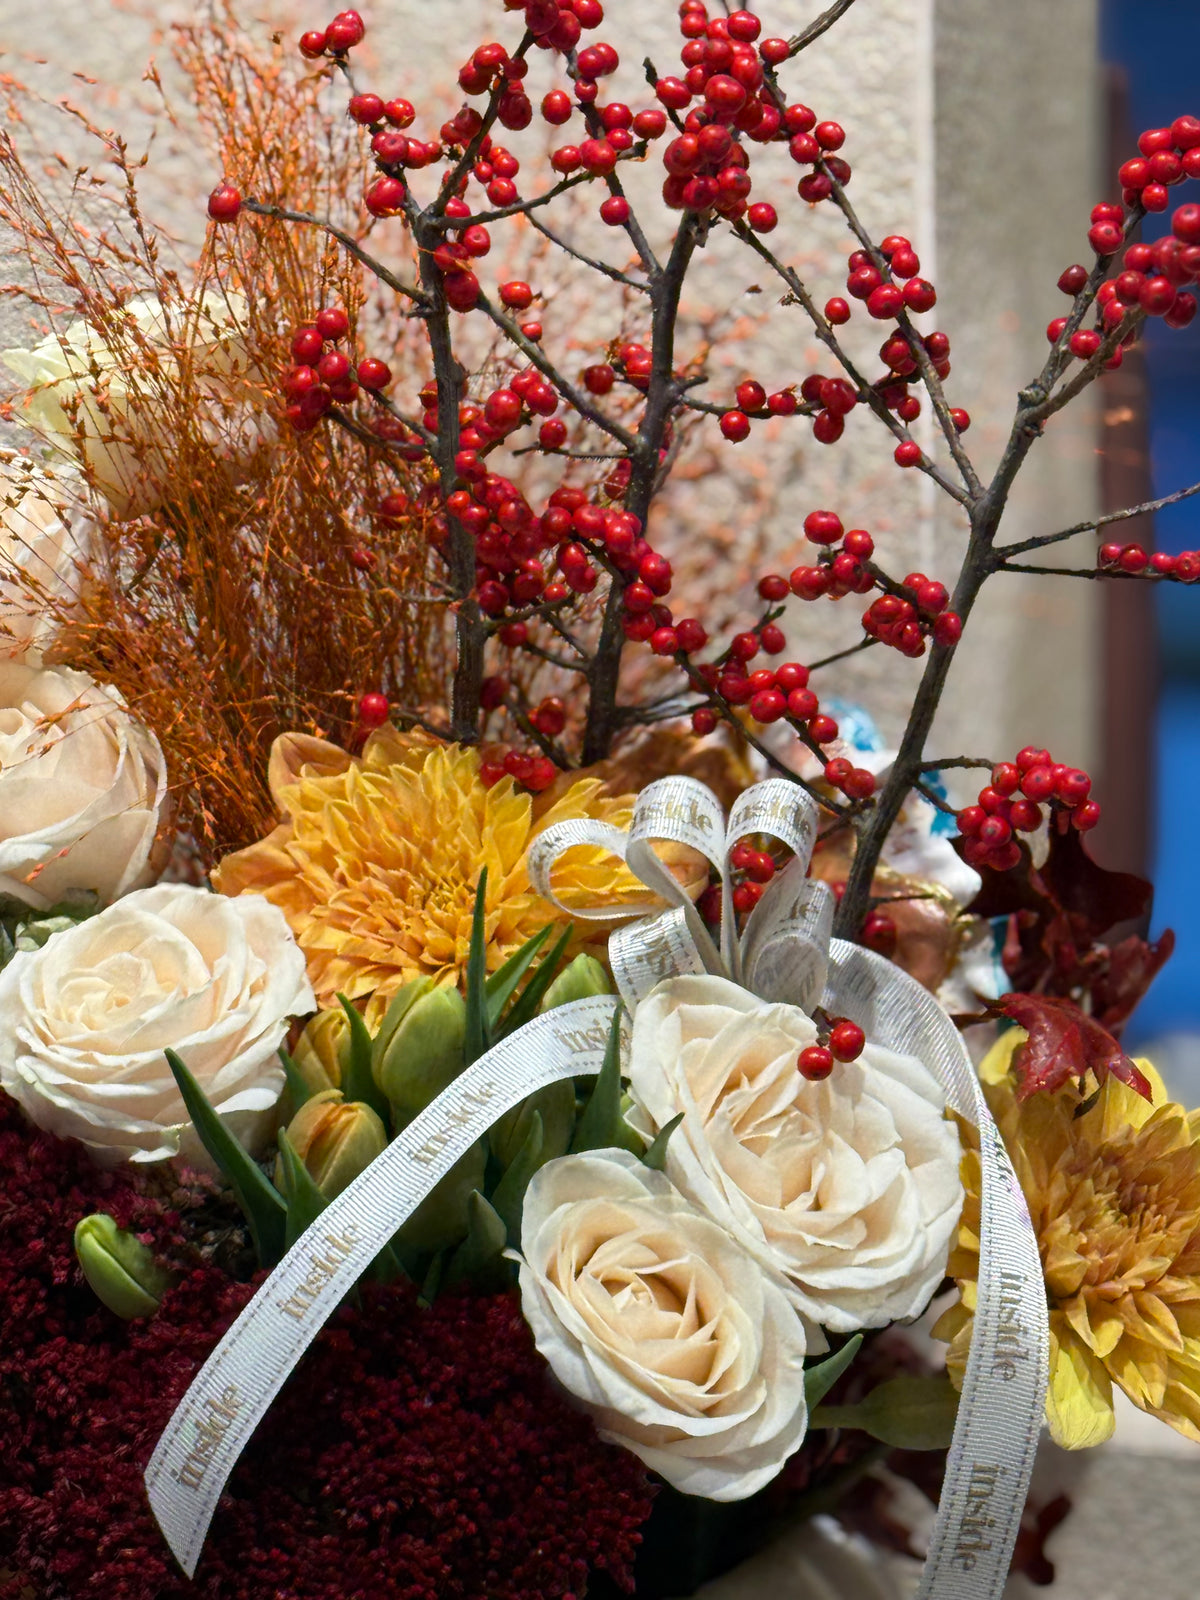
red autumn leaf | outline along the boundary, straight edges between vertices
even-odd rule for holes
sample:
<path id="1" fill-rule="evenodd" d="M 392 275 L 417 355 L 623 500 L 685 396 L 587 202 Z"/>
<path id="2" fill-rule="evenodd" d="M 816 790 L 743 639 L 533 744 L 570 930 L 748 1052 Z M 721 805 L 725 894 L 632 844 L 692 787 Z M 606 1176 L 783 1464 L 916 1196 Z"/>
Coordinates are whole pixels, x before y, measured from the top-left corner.
<path id="1" fill-rule="evenodd" d="M 1018 1078 L 1017 1100 L 1025 1100 L 1038 1091 L 1055 1092 L 1072 1077 L 1082 1080 L 1089 1069 L 1101 1084 L 1110 1073 L 1150 1101 L 1152 1088 L 1111 1034 L 1070 1000 L 1048 996 L 1011 993 L 999 1001 L 996 1008 L 1025 1029 L 1029 1039 L 1014 1057 L 1013 1068 Z"/>
<path id="2" fill-rule="evenodd" d="M 1092 984 L 1091 992 L 1095 1018 L 1114 1034 L 1119 1032 L 1155 976 L 1172 953 L 1175 942 L 1174 932 L 1168 929 L 1152 943 L 1135 936 L 1128 937 L 1111 948 L 1107 965 Z"/>

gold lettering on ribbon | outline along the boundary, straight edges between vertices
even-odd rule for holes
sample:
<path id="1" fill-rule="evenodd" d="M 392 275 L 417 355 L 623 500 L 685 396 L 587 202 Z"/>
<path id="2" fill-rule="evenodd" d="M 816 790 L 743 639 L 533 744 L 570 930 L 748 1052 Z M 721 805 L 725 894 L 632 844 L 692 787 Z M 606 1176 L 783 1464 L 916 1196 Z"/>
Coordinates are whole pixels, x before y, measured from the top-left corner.
<path id="1" fill-rule="evenodd" d="M 1033 1356 L 1029 1345 L 1030 1331 L 1020 1319 L 1020 1312 L 1025 1285 L 1023 1276 L 1010 1270 L 1003 1270 L 1000 1275 L 998 1314 L 995 1330 L 992 1369 L 993 1374 L 1006 1383 L 1017 1377 L 1020 1363 L 1029 1361 Z"/>
<path id="2" fill-rule="evenodd" d="M 999 1480 L 1007 1470 L 1002 1465 L 976 1462 L 972 1467 L 965 1491 L 966 1504 L 959 1521 L 952 1562 L 965 1572 L 973 1571 L 980 1555 L 993 1548 L 990 1532 L 996 1525 L 989 1513 L 992 1500 L 999 1487 Z"/>
<path id="3" fill-rule="evenodd" d="M 475 1111 L 491 1102 L 497 1094 L 495 1083 L 485 1082 L 467 1090 L 461 1096 L 462 1103 L 445 1112 L 442 1126 L 426 1140 L 424 1144 L 413 1152 L 411 1159 L 418 1165 L 429 1166 L 438 1160 L 456 1128 L 468 1126 L 473 1122 Z"/>
<path id="4" fill-rule="evenodd" d="M 303 1320 L 328 1280 L 334 1276 L 342 1264 L 352 1253 L 359 1231 L 355 1225 L 347 1225 L 340 1234 L 327 1232 L 323 1237 L 324 1253 L 312 1253 L 309 1270 L 288 1299 L 277 1303 L 280 1310 L 299 1322 Z"/>
<path id="5" fill-rule="evenodd" d="M 236 1419 L 242 1407 L 242 1397 L 236 1385 L 229 1384 L 219 1397 L 207 1396 L 200 1409 L 200 1414 L 191 1418 L 196 1434 L 196 1440 L 187 1454 L 180 1469 L 171 1475 L 183 1486 L 193 1490 L 200 1490 L 205 1475 L 229 1428 Z"/>
<path id="6" fill-rule="evenodd" d="M 662 801 L 655 807 L 655 811 L 667 820 L 676 822 L 706 834 L 712 832 L 712 818 L 708 810 L 703 807 L 695 797 L 671 797 Z"/>

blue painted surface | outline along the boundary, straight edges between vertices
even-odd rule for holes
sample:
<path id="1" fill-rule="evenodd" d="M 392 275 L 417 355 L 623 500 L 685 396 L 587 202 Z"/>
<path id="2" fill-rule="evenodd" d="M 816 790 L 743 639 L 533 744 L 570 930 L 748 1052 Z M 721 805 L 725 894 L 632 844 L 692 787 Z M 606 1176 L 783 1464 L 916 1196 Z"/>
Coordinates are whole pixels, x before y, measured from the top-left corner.
<path id="1" fill-rule="evenodd" d="M 1200 588 L 1161 584 L 1156 591 L 1163 680 L 1156 713 L 1156 832 L 1153 875 L 1157 888 L 1153 931 L 1174 927 L 1178 940 L 1176 952 L 1140 1007 L 1127 1036 L 1131 1045 L 1171 1031 L 1200 1034 L 1200 839 L 1195 822 L 1200 806 Z M 1200 115 L 1200 5 L 1172 0 L 1102 0 L 1102 48 L 1105 59 L 1122 67 L 1128 80 L 1131 121 L 1135 130 L 1164 125 L 1183 112 Z M 1173 332 L 1152 318 L 1146 335 L 1153 490 L 1156 497 L 1200 479 L 1200 320 L 1186 330 Z M 1158 514 L 1157 543 L 1162 550 L 1200 549 L 1200 497 Z M 1146 220 L 1143 236 L 1151 240 L 1167 232 L 1173 205 L 1200 198 L 1195 181 L 1174 188 L 1169 212 Z"/>

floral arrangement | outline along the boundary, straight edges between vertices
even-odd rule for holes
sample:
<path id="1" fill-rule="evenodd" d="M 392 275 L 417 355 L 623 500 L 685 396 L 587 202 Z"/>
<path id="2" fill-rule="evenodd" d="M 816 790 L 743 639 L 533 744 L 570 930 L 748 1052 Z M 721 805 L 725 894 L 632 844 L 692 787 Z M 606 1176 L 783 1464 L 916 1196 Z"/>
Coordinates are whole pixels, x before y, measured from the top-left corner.
<path id="1" fill-rule="evenodd" d="M 950 337 L 916 326 L 938 300 L 907 237 L 872 238 L 853 209 L 845 129 L 790 97 L 788 69 L 850 6 L 841 0 L 795 38 L 771 37 L 756 12 L 679 6 L 680 63 L 617 100 L 601 0 L 507 0 L 460 70 L 461 105 L 383 98 L 358 73 L 366 23 L 351 10 L 289 42 L 258 46 L 224 8 L 176 40 L 222 166 L 204 251 L 189 279 L 164 269 L 123 145 L 93 128 L 121 177 L 121 205 L 94 227 L 34 174 L 20 147 L 21 88 L 11 85 L 0 211 L 31 257 L 39 342 L 0 354 L 16 381 L 0 550 L 0 1414 L 0 1597 L 574 1600 L 584 1594 L 682 1595 L 823 1511 L 857 1544 L 811 1531 L 811 1571 L 875 1546 L 927 1557 L 924 1594 L 995 1593 L 1010 1565 L 1050 1583 L 1044 1540 L 1067 1507 L 1025 1502 L 1039 1426 L 1072 1450 L 1113 1433 L 1113 1391 L 1200 1441 L 1200 1124 L 1118 1040 L 1172 940 L 1146 941 L 1151 886 L 1097 865 L 1083 842 L 1101 815 L 1088 775 L 1041 750 L 931 757 L 931 727 L 979 589 L 1042 550 L 1093 528 L 1103 540 L 1088 578 L 1194 583 L 1200 560 L 1109 541 L 1110 528 L 1165 501 L 1015 541 L 1002 531 L 1011 484 L 1055 414 L 1118 365 L 1149 315 L 1186 326 L 1200 273 L 1200 204 L 1179 204 L 1154 243 L 1138 231 L 1200 167 L 1200 119 L 1146 131 L 1087 230 L 1089 264 L 1066 267 L 1044 367 L 1021 392 L 1001 462 L 985 482 L 964 441 L 970 418 L 949 400 Z M 891 434 L 895 464 L 954 501 L 968 530 L 952 581 L 893 572 L 849 504 L 804 515 L 805 558 L 787 575 L 763 569 L 750 487 L 736 531 L 694 489 L 698 451 L 790 427 L 843 451 L 869 423 Z M 727 393 L 709 366 L 738 336 L 684 296 L 715 238 L 740 246 L 783 295 L 776 319 L 807 318 L 834 369 L 773 392 L 749 375 Z M 894 750 L 837 693 L 844 659 L 865 650 L 924 661 Z M 844 291 L 824 299 L 792 263 L 811 207 L 839 214 L 853 238 Z M 858 637 L 818 661 L 803 646 L 805 607 L 860 597 Z M 929 1499 L 934 1531 L 908 1525 L 901 1479 Z M 876 322 L 885 336 L 876 362 L 857 336 Z"/>

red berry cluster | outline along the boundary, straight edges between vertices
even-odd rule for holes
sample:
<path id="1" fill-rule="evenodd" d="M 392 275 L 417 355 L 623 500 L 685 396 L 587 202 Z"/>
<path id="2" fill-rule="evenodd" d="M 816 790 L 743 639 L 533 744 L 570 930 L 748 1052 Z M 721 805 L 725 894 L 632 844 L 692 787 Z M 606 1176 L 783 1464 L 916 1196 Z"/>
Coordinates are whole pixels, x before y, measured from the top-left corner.
<path id="1" fill-rule="evenodd" d="M 515 783 L 535 793 L 540 793 L 552 786 L 558 775 L 558 769 L 553 761 L 537 749 L 510 749 L 497 759 L 487 759 L 480 763 L 480 779 L 489 789 L 506 776 L 511 777 Z"/>
<path id="2" fill-rule="evenodd" d="M 1101 544 L 1097 559 L 1098 567 L 1108 570 L 1118 570 L 1130 574 L 1150 574 L 1162 578 L 1172 578 L 1190 584 L 1200 579 L 1200 551 L 1185 551 L 1175 554 L 1164 552 L 1147 553 L 1143 547 L 1136 543 L 1121 545 L 1114 542 Z"/>
<path id="3" fill-rule="evenodd" d="M 336 347 L 349 331 L 349 319 L 343 308 L 334 306 L 319 311 L 311 324 L 297 329 L 291 343 L 292 366 L 284 374 L 283 383 L 288 421 L 297 432 L 313 430 L 334 403 L 353 403 L 361 388 L 373 392 L 381 391 L 391 382 L 392 374 L 386 363 L 372 356 L 363 357 L 355 366 L 346 352 Z"/>
<path id="4" fill-rule="evenodd" d="M 836 1062 L 847 1063 L 857 1059 L 865 1046 L 865 1033 L 859 1025 L 846 1018 L 826 1017 L 822 1014 L 818 1019 L 819 1042 L 804 1049 L 799 1053 L 797 1063 L 801 1075 L 809 1081 L 822 1081 L 830 1076 Z"/>
<path id="5" fill-rule="evenodd" d="M 813 373 L 801 383 L 800 394 L 813 414 L 813 436 L 819 443 L 832 444 L 843 436 L 845 419 L 864 398 L 846 378 Z M 887 370 L 872 386 L 879 399 L 905 423 L 912 423 L 921 413 L 921 403 L 910 391 L 910 381 L 919 372 L 918 362 L 904 333 L 895 331 L 881 344 L 879 355 Z M 944 332 L 935 331 L 919 339 L 937 376 L 943 379 L 950 373 L 950 340 Z M 894 453 L 898 466 L 915 466 L 921 461 L 921 451 L 914 441 L 902 440 Z M 852 314 L 848 301 L 836 296 L 825 305 L 825 316 L 834 324 L 846 323 Z M 915 255 L 900 235 L 884 240 L 884 247 L 893 247 L 892 261 L 904 254 Z M 852 280 L 861 272 L 879 275 L 864 252 L 858 251 L 850 259 L 862 264 L 850 274 Z M 962 408 L 951 408 L 950 415 L 959 434 L 970 426 L 970 415 Z M 875 289 L 895 286 L 880 282 Z"/>
<path id="6" fill-rule="evenodd" d="M 742 839 L 735 844 L 730 853 L 732 891 L 731 895 L 734 912 L 747 915 L 755 907 L 777 870 L 777 863 L 770 852 L 757 846 L 749 839 Z M 719 925 L 721 913 L 721 887 L 714 884 L 704 891 L 697 903 L 700 914 L 711 925 Z"/>
<path id="7" fill-rule="evenodd" d="M 1020 750 L 1014 763 L 1001 763 L 992 768 L 991 782 L 980 790 L 977 802 L 957 812 L 957 823 L 965 842 L 962 853 L 968 864 L 1006 871 L 1019 863 L 1022 854 L 1014 834 L 1035 832 L 1044 819 L 1044 806 L 1060 818 L 1060 826 L 1072 825 L 1081 832 L 1094 828 L 1100 819 L 1100 805 L 1089 797 L 1092 780 L 1085 771 L 1054 762 L 1048 750 L 1030 746 Z"/>
<path id="8" fill-rule="evenodd" d="M 365 25 L 361 16 L 356 10 L 338 12 L 324 30 L 309 30 L 300 37 L 299 45 L 302 55 L 314 60 L 326 54 L 341 56 L 361 42 L 365 35 Z"/>
<path id="9" fill-rule="evenodd" d="M 956 612 L 949 610 L 949 595 L 944 585 L 918 571 L 906 575 L 902 586 L 913 598 L 900 593 L 888 592 L 876 599 L 863 615 L 863 627 L 867 633 L 911 658 L 918 658 L 925 654 L 927 634 L 942 646 L 955 646 L 962 635 L 962 621 Z"/>

